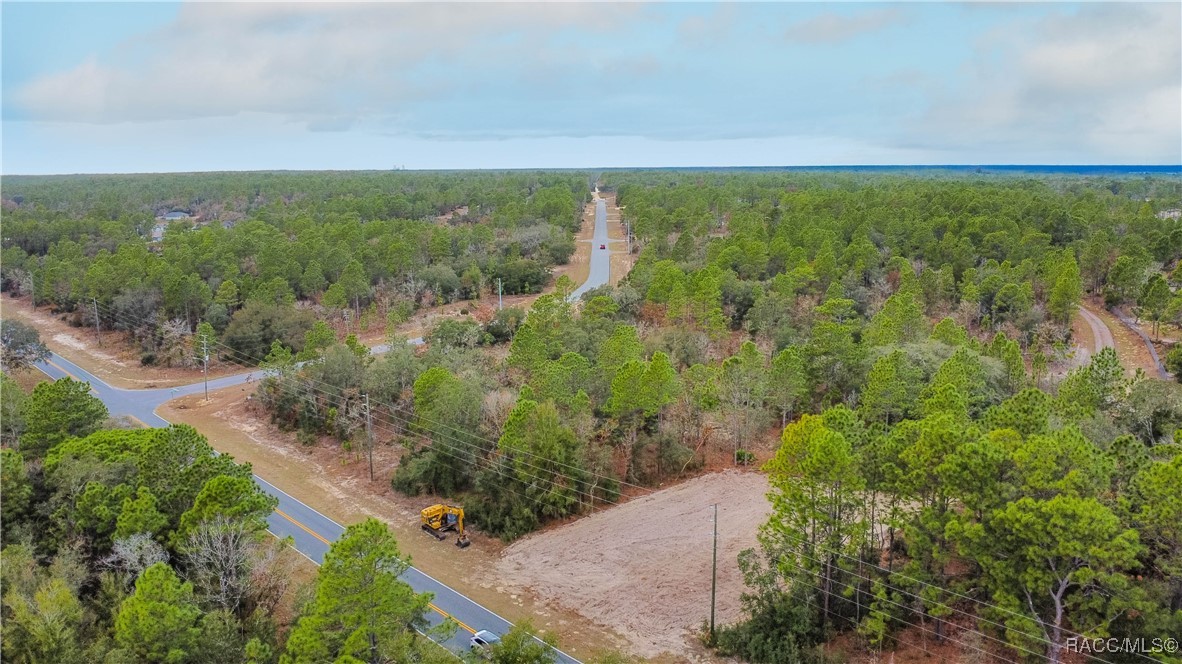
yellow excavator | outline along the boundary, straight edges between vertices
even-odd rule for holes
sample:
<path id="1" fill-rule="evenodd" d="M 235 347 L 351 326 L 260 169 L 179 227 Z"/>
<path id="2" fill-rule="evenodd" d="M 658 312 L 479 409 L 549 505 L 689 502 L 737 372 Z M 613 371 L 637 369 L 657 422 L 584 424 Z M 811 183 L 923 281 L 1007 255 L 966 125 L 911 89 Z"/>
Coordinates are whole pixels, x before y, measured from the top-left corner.
<path id="1" fill-rule="evenodd" d="M 440 504 L 436 504 L 421 510 L 422 529 L 441 541 L 445 539 L 447 531 L 457 531 L 458 537 L 455 544 L 460 548 L 468 548 L 470 542 L 464 531 L 464 510 L 460 507 Z"/>

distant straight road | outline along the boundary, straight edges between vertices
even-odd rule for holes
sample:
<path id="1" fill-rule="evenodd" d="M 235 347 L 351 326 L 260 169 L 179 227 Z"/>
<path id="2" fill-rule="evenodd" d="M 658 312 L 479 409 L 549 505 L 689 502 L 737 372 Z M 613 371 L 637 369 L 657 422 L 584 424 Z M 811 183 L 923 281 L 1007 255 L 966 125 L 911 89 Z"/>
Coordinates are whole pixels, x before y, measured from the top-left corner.
<path id="1" fill-rule="evenodd" d="M 587 280 L 569 295 L 568 301 L 576 301 L 585 293 L 604 284 L 608 283 L 610 274 L 610 251 L 606 249 L 613 242 L 608 238 L 606 207 L 605 199 L 596 197 L 596 204 L 594 233 L 591 242 L 590 270 Z M 600 249 L 601 244 L 605 249 Z"/>
<path id="2" fill-rule="evenodd" d="M 156 408 L 167 401 L 182 396 L 200 393 L 204 390 L 204 382 L 173 388 L 134 390 L 114 388 L 56 353 L 37 367 L 52 378 L 70 377 L 90 384 L 92 392 L 103 402 L 113 416 L 131 416 L 150 427 L 166 427 L 171 424 L 156 414 Z M 503 635 L 511 628 L 511 623 L 467 597 L 412 566 L 402 577 L 416 592 L 432 592 L 434 597 L 428 619 L 433 626 L 439 624 L 449 616 L 460 626 L 455 635 L 441 644 L 458 653 L 468 650 L 470 635 L 476 630 L 484 629 Z M 319 565 L 332 542 L 342 535 L 344 527 L 282 491 L 256 474 L 254 479 L 266 493 L 278 498 L 278 506 L 267 520 L 269 531 L 278 537 L 291 537 L 296 550 Z M 208 381 L 211 390 L 243 384 L 249 379 L 263 377 L 261 370 Z M 567 664 L 578 664 L 578 660 L 558 650 L 558 661 Z"/>
<path id="3" fill-rule="evenodd" d="M 131 390 L 112 387 L 75 364 L 55 353 L 46 361 L 36 366 L 53 379 L 68 377 L 90 383 L 92 391 L 107 407 L 112 416 L 130 416 L 151 427 L 165 427 L 171 424 L 156 414 L 156 408 L 175 398 L 204 392 L 204 382 L 171 388 Z M 508 621 L 412 566 L 402 577 L 417 592 L 431 592 L 435 595 L 428 621 L 435 626 L 449 616 L 461 626 L 456 635 L 442 644 L 456 652 L 467 651 L 470 636 L 474 631 L 483 629 L 504 635 L 512 626 Z M 278 507 L 268 519 L 269 531 L 279 537 L 292 537 L 296 550 L 319 565 L 332 542 L 339 538 L 344 531 L 344 527 L 287 494 L 255 474 L 254 479 L 266 493 L 279 499 Z M 610 251 L 598 247 L 609 245 L 606 218 L 606 202 L 597 198 L 594 231 L 591 248 L 590 271 L 587 280 L 572 293 L 569 299 L 573 301 L 588 291 L 608 283 L 610 272 Z M 208 381 L 209 390 L 214 390 L 240 385 L 265 376 L 261 369 Z M 578 660 L 558 650 L 558 661 L 567 664 L 579 664 Z M 388 351 L 390 346 L 383 344 L 370 349 L 376 354 Z M 421 345 L 424 340 L 420 337 L 407 340 L 410 344 Z"/>

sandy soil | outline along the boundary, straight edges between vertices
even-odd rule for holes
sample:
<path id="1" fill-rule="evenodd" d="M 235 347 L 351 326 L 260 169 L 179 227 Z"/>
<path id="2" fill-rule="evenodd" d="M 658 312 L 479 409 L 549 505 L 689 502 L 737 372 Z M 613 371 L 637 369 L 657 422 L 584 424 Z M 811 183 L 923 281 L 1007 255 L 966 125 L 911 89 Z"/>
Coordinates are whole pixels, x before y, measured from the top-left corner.
<path id="1" fill-rule="evenodd" d="M 13 379 L 21 388 L 25 393 L 31 393 L 38 384 L 49 381 L 48 376 L 36 369 L 19 371 L 9 374 L 9 378 Z"/>
<path id="2" fill-rule="evenodd" d="M 441 500 L 432 496 L 405 497 L 393 491 L 388 481 L 401 453 L 400 447 L 381 440 L 375 448 L 375 480 L 370 482 L 366 458 L 343 450 L 329 438 L 311 447 L 296 442 L 294 433 L 279 432 L 270 424 L 266 414 L 246 400 L 248 389 L 241 385 L 213 392 L 208 403 L 199 394 L 171 401 L 157 410 L 161 416 L 173 422 L 192 424 L 208 437 L 214 448 L 252 466 L 255 473 L 301 501 L 344 525 L 372 516 L 391 524 L 403 553 L 410 555 L 415 566 L 513 622 L 528 618 L 538 629 L 556 634 L 563 649 L 575 656 L 588 656 L 604 648 L 622 648 L 626 643 L 623 639 L 573 612 L 541 605 L 529 592 L 508 588 L 486 572 L 495 565 L 503 544 L 472 529 L 473 546 L 462 550 L 438 541 L 421 531 L 418 511 Z"/>
<path id="3" fill-rule="evenodd" d="M 1115 347 L 1115 341 L 1111 331 L 1100 318 L 1090 311 L 1081 307 L 1072 318 L 1072 339 L 1074 343 L 1074 353 L 1070 361 L 1063 366 L 1053 370 L 1050 375 L 1061 378 L 1071 369 L 1088 365 L 1093 356 L 1104 348 L 1109 347 Z"/>
<path id="4" fill-rule="evenodd" d="M 198 369 L 147 367 L 141 365 L 138 352 L 128 344 L 125 332 L 105 331 L 101 334 L 102 347 L 96 347 L 94 329 L 74 327 L 49 312 L 47 307 L 32 308 L 30 299 L 3 297 L 0 303 L 2 317 L 20 320 L 37 328 L 44 343 L 54 352 L 66 358 L 115 387 L 134 389 L 145 389 L 190 384 L 202 379 L 202 372 Z M 210 378 L 238 373 L 244 370 L 238 365 L 215 363 L 210 366 Z"/>
<path id="5" fill-rule="evenodd" d="M 1143 369 L 1148 377 L 1158 377 L 1157 369 L 1142 340 L 1101 305 L 1098 301 L 1088 300 L 1083 304 L 1083 308 L 1101 320 L 1110 332 L 1118 355 L 1127 371 L 1131 372 L 1138 368 Z"/>
<path id="6" fill-rule="evenodd" d="M 491 296 L 478 300 L 466 300 L 422 309 L 415 313 L 410 320 L 397 328 L 394 334 L 407 338 L 422 337 L 432 329 L 439 320 L 449 317 L 461 317 L 461 310 L 467 310 L 470 315 L 483 322 L 490 320 L 495 313 L 498 302 L 495 292 Z M 567 265 L 558 266 L 553 269 L 555 279 L 563 275 L 569 276 L 576 285 L 582 284 L 588 277 L 591 252 L 591 239 L 594 233 L 594 203 L 589 203 L 584 211 L 582 226 L 576 236 L 576 250 Z M 505 307 L 515 307 L 527 310 L 540 295 L 553 292 L 555 286 L 551 285 L 538 294 L 524 295 L 507 295 L 502 298 Z M 361 342 L 371 346 L 385 342 L 387 336 L 384 324 L 375 324 L 358 336 Z M 611 266 L 610 283 L 616 284 L 626 273 L 614 261 Z"/>
<path id="7" fill-rule="evenodd" d="M 528 536 L 507 548 L 495 570 L 505 584 L 534 592 L 557 607 L 569 610 L 625 635 L 636 653 L 648 658 L 670 653 L 679 661 L 705 658 L 696 642 L 695 631 L 709 615 L 712 537 L 712 504 L 719 504 L 718 592 L 716 621 L 721 625 L 740 618 L 740 595 L 744 588 L 736 557 L 741 550 L 756 546 L 757 529 L 767 518 L 771 508 L 765 497 L 770 487 L 764 474 L 732 470 L 706 475 L 593 514 L 558 528 Z"/>
<path id="8" fill-rule="evenodd" d="M 616 195 L 613 191 L 601 194 L 607 203 L 607 220 L 609 239 L 621 241 L 611 246 L 610 272 L 609 283 L 614 286 L 618 284 L 631 270 L 635 263 L 636 256 L 627 254 L 626 233 L 621 220 L 622 213 L 616 202 Z"/>
<path id="9" fill-rule="evenodd" d="M 1093 353 L 1099 353 L 1103 348 L 1115 346 L 1115 341 L 1111 331 L 1099 317 L 1085 309 L 1080 309 L 1073 322 L 1073 334 L 1078 334 L 1078 340 Z M 1077 328 L 1078 323 L 1084 324 Z"/>

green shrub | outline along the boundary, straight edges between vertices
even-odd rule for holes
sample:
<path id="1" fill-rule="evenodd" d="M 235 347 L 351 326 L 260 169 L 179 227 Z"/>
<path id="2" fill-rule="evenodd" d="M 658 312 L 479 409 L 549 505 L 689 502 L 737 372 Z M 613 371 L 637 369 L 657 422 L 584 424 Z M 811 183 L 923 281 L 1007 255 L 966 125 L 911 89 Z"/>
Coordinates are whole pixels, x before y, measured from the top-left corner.
<path id="1" fill-rule="evenodd" d="M 1168 352 L 1164 359 L 1164 364 L 1167 370 L 1174 374 L 1175 379 L 1179 382 L 1182 382 L 1182 346 L 1177 346 Z"/>

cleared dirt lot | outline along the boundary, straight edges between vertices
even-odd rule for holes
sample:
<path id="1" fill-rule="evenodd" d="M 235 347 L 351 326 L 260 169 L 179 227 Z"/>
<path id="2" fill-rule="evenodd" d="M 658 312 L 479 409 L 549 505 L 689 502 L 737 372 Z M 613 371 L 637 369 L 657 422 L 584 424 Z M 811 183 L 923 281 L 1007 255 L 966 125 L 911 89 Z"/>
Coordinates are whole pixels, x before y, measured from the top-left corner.
<path id="1" fill-rule="evenodd" d="M 558 528 L 528 536 L 505 549 L 495 573 L 509 587 L 515 586 L 562 610 L 573 611 L 626 637 L 635 653 L 650 658 L 667 653 L 684 662 L 696 653 L 704 661 L 694 633 L 709 615 L 713 504 L 719 504 L 717 623 L 722 624 L 738 620 L 743 583 L 736 559 L 740 551 L 756 546 L 756 532 L 770 512 L 767 478 L 762 474 L 729 470 L 707 475 L 600 512 Z"/>
<path id="2" fill-rule="evenodd" d="M 313 445 L 300 445 L 292 432 L 279 432 L 270 424 L 265 413 L 245 400 L 250 391 L 245 385 L 211 392 L 211 400 L 205 401 L 200 394 L 175 399 L 158 409 L 158 414 L 173 422 L 190 424 L 199 429 L 219 452 L 230 454 L 238 461 L 251 463 L 255 473 L 339 523 L 350 524 L 372 516 L 390 524 L 397 537 L 400 550 L 411 557 L 414 565 L 513 622 L 528 618 L 540 631 L 557 634 L 562 648 L 576 657 L 589 657 L 603 649 L 622 649 L 624 640 L 577 614 L 540 605 L 529 593 L 507 587 L 487 571 L 495 565 L 502 543 L 470 529 L 473 546 L 459 550 L 448 542 L 440 543 L 419 528 L 419 509 L 442 500 L 432 496 L 406 497 L 392 490 L 388 480 L 400 455 L 398 448 L 384 441 L 374 448 L 376 479 L 370 482 L 366 460 L 360 455 L 346 452 L 326 438 Z"/>

